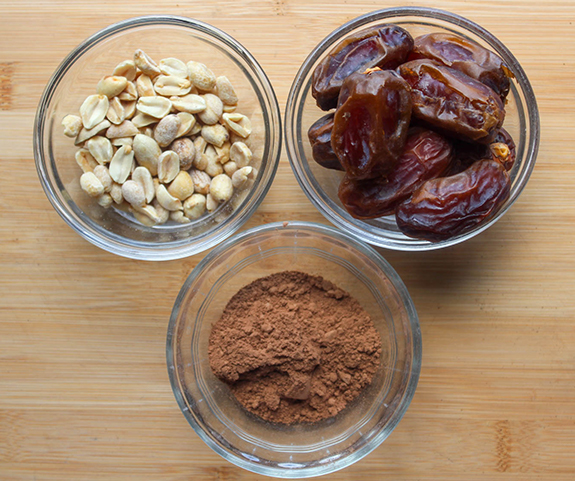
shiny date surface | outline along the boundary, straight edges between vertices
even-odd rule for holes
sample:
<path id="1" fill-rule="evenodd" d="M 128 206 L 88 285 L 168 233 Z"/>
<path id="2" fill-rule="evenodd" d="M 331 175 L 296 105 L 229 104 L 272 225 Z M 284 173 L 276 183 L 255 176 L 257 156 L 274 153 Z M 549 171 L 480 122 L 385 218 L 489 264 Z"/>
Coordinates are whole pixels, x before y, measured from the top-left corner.
<path id="1" fill-rule="evenodd" d="M 475 162 L 479 160 L 490 159 L 495 160 L 501 163 L 507 171 L 511 171 L 516 159 L 516 146 L 514 141 L 510 134 L 502 127 L 495 137 L 494 141 L 488 145 L 464 142 L 459 141 L 454 143 L 454 160 L 450 168 L 449 174 L 451 175 L 459 173 L 471 166 Z"/>
<path id="2" fill-rule="evenodd" d="M 393 214 L 395 207 L 426 181 L 443 175 L 450 164 L 452 156 L 452 149 L 450 143 L 444 138 L 435 132 L 424 129 L 411 129 L 408 134 L 406 145 L 397 165 L 388 176 L 365 180 L 354 180 L 344 177 L 340 185 L 338 195 L 345 208 L 353 217 L 361 219 L 373 218 Z"/>
<path id="3" fill-rule="evenodd" d="M 491 143 L 503 123 L 505 115 L 504 106 L 500 98 L 493 90 L 481 83 L 458 71 L 430 60 L 414 60 L 398 66 L 398 71 L 411 87 L 413 107 L 413 116 L 438 129 L 442 132 L 466 141 L 473 141 L 487 144 Z"/>
<path id="4" fill-rule="evenodd" d="M 435 242 L 468 232 L 479 224 L 494 216 L 509 196 L 511 182 L 508 173 L 499 162 L 491 160 L 480 160 L 463 172 L 456 175 L 427 181 L 413 195 L 411 199 L 399 205 L 396 210 L 396 218 L 399 229 L 408 236 Z"/>
<path id="5" fill-rule="evenodd" d="M 334 120 L 334 114 L 330 113 L 320 118 L 312 125 L 308 131 L 308 136 L 310 144 L 312 148 L 312 155 L 315 161 L 320 165 L 325 168 L 336 170 L 344 170 L 339 160 L 333 151 L 331 144 L 331 139 Z"/>
<path id="6" fill-rule="evenodd" d="M 334 152 L 351 179 L 365 179 L 387 174 L 394 168 L 404 148 L 411 116 L 411 97 L 407 83 L 395 72 L 376 69 L 371 69 L 365 73 L 356 72 L 347 77 L 343 84 L 339 98 L 338 108 L 335 112 L 331 143 Z"/>
<path id="7" fill-rule="evenodd" d="M 394 69 L 406 60 L 413 47 L 413 39 L 407 31 L 398 26 L 391 24 L 386 24 L 367 28 L 347 37 L 334 48 L 321 62 L 313 72 L 312 83 L 312 94 L 321 110 L 329 110 L 337 106 L 338 97 L 343 81 L 354 72 L 374 67 L 385 69 Z"/>
<path id="8" fill-rule="evenodd" d="M 493 52 L 470 40 L 453 34 L 437 32 L 424 35 L 415 38 L 414 47 L 409 59 L 420 59 L 425 58 L 437 61 L 446 66 L 453 68 L 486 85 L 492 89 L 503 99 L 507 96 L 510 88 L 510 77 L 512 73 L 500 57 Z"/>

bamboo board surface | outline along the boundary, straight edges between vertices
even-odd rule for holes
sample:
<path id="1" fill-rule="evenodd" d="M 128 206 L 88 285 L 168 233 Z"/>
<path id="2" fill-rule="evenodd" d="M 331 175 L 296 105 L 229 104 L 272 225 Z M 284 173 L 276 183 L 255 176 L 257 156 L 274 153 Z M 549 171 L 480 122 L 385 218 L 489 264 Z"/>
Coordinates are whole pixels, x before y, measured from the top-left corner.
<path id="1" fill-rule="evenodd" d="M 283 111 L 291 81 L 304 58 L 320 39 L 345 21 L 374 9 L 395 6 L 381 2 L 336 0 L 212 1 L 55 1 L 0 1 L 0 412 L 0 480 L 108 480 L 115 479 L 194 480 L 245 480 L 259 478 L 230 464 L 211 451 L 191 429 L 177 407 L 168 380 L 165 363 L 165 334 L 170 311 L 183 281 L 203 255 L 166 263 L 147 263 L 120 258 L 96 248 L 75 234 L 51 207 L 36 176 L 32 151 L 32 132 L 35 109 L 45 83 L 65 55 L 83 39 L 111 23 L 140 14 L 168 13 L 198 18 L 230 33 L 254 54 L 271 79 Z M 419 314 L 424 344 L 422 370 L 418 389 L 406 416 L 385 443 L 357 464 L 328 477 L 335 480 L 379 479 L 400 480 L 575 480 L 575 164 L 572 159 L 575 119 L 575 5 L 572 0 L 420 1 L 416 4 L 442 8 L 466 16 L 494 33 L 519 59 L 532 83 L 540 106 L 542 136 L 538 161 L 527 188 L 508 213 L 488 231 L 462 245 L 436 252 L 412 254 L 380 250 L 405 281 Z M 327 223 L 299 189 L 284 152 L 277 175 L 268 196 L 244 229 L 268 222 L 295 219 Z"/>

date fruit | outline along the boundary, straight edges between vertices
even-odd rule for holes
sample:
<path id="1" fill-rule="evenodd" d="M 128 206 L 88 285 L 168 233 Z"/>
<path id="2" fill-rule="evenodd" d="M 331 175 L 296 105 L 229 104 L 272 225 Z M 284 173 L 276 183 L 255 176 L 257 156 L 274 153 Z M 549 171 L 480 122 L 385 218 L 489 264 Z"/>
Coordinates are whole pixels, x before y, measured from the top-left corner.
<path id="1" fill-rule="evenodd" d="M 468 232 L 480 223 L 489 219 L 498 211 L 509 195 L 511 182 L 508 173 L 499 162 L 492 160 L 480 160 L 464 171 L 454 176 L 435 179 L 425 182 L 422 187 L 415 192 L 410 200 L 399 205 L 396 210 L 396 219 L 399 229 L 408 236 L 435 242 Z"/>
<path id="2" fill-rule="evenodd" d="M 312 149 L 312 156 L 317 163 L 323 167 L 335 170 L 344 170 L 339 160 L 333 151 L 331 144 L 331 139 L 334 120 L 334 114 L 330 113 L 320 118 L 312 125 L 308 131 L 308 136 Z"/>
<path id="3" fill-rule="evenodd" d="M 463 140 L 487 144 L 491 143 L 503 123 L 505 115 L 504 106 L 500 97 L 491 89 L 485 85 L 458 71 L 440 64 L 434 61 L 425 59 L 412 61 L 402 64 L 398 69 L 400 74 L 412 88 L 413 116 L 422 120 L 444 133 L 452 135 Z"/>
<path id="4" fill-rule="evenodd" d="M 312 78 L 312 94 L 321 110 L 329 110 L 336 107 L 340 90 L 343 82 L 348 76 L 357 71 L 363 71 L 368 68 L 378 67 L 382 69 L 394 69 L 406 60 L 413 47 L 413 39 L 407 31 L 398 26 L 391 24 L 384 24 L 365 29 L 347 37 L 336 46 L 330 52 L 314 70 Z"/>
<path id="5" fill-rule="evenodd" d="M 495 160 L 501 163 L 507 171 L 510 171 L 514 164 L 516 157 L 516 146 L 510 134 L 502 127 L 492 143 L 488 145 L 463 142 L 459 141 L 454 143 L 454 160 L 450 169 L 449 175 L 460 173 L 469 167 L 475 162 L 479 160 L 490 159 Z"/>
<path id="6" fill-rule="evenodd" d="M 405 145 L 411 114 L 411 97 L 407 83 L 395 72 L 369 68 L 365 73 L 356 72 L 347 77 L 343 83 L 339 98 L 338 107 L 335 113 L 331 141 L 333 150 L 350 178 L 355 179 L 365 179 L 387 174 L 395 167 Z"/>
<path id="7" fill-rule="evenodd" d="M 508 171 L 510 171 L 514 164 L 516 159 L 516 145 L 510 134 L 503 128 L 501 128 L 495 138 L 493 143 L 489 146 L 491 155 L 494 160 L 498 160 L 504 167 Z"/>
<path id="8" fill-rule="evenodd" d="M 415 38 L 413 51 L 410 55 L 409 60 L 426 58 L 437 61 L 446 66 L 453 68 L 486 85 L 493 90 L 503 99 L 507 96 L 510 86 L 510 77 L 514 76 L 501 58 L 493 52 L 470 40 L 453 34 L 443 33 L 431 33 Z"/>
<path id="9" fill-rule="evenodd" d="M 338 195 L 346 210 L 354 217 L 360 219 L 374 218 L 392 214 L 396 206 L 408 197 L 426 181 L 443 175 L 450 164 L 452 156 L 452 149 L 450 143 L 444 138 L 435 132 L 424 129 L 410 129 L 404 151 L 400 158 L 396 167 L 387 177 L 380 177 L 375 179 L 353 180 L 345 176 L 340 185 Z"/>

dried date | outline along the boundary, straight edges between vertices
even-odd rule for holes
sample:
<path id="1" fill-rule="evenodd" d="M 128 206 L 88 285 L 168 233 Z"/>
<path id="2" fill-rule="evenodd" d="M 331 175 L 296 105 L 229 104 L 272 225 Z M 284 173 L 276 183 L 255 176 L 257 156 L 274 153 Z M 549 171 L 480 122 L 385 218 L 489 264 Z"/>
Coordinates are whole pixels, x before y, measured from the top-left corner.
<path id="1" fill-rule="evenodd" d="M 365 179 L 387 174 L 394 168 L 404 148 L 411 115 L 411 98 L 408 85 L 396 72 L 377 69 L 369 69 L 364 73 L 353 73 L 345 79 L 340 93 L 338 107 L 335 113 L 331 141 L 333 150 L 350 178 L 355 179 Z"/>
<path id="2" fill-rule="evenodd" d="M 340 185 L 338 193 L 340 199 L 345 208 L 353 217 L 361 219 L 373 218 L 393 214 L 396 206 L 411 195 L 411 193 L 428 180 L 439 177 L 444 174 L 450 163 L 452 156 L 452 149 L 450 143 L 444 138 L 435 132 L 424 129 L 411 129 L 408 134 L 406 145 L 395 169 L 386 177 L 364 180 L 355 180 L 344 177 Z"/>
<path id="3" fill-rule="evenodd" d="M 511 182 L 508 173 L 499 162 L 491 160 L 480 160 L 463 172 L 453 176 L 430 180 L 414 193 L 411 199 L 399 205 L 396 211 L 396 218 L 399 229 L 408 236 L 435 242 L 467 232 L 496 214 L 509 195 Z"/>
<path id="4" fill-rule="evenodd" d="M 495 160 L 501 163 L 507 171 L 510 171 L 514 164 L 516 157 L 516 146 L 510 134 L 502 127 L 492 143 L 488 145 L 464 142 L 454 142 L 454 160 L 450 169 L 449 175 L 460 173 L 469 167 L 478 160 L 489 159 Z"/>
<path id="5" fill-rule="evenodd" d="M 441 131 L 466 141 L 473 141 L 486 144 L 491 143 L 503 123 L 505 115 L 504 106 L 499 96 L 491 89 L 485 85 L 458 71 L 440 64 L 434 61 L 424 59 L 411 61 L 403 64 L 398 68 L 399 73 L 411 87 L 413 106 L 413 116 L 420 119 L 433 126 Z"/>
<path id="6" fill-rule="evenodd" d="M 378 67 L 384 69 L 394 69 L 406 60 L 413 47 L 413 39 L 407 31 L 393 24 L 384 24 L 365 29 L 347 37 L 335 47 L 329 53 L 314 70 L 312 78 L 312 94 L 321 110 L 329 110 L 337 106 L 338 97 L 343 81 L 352 73 L 369 68 Z"/>
<path id="7" fill-rule="evenodd" d="M 339 160 L 332 149 L 331 142 L 332 131 L 334 122 L 334 114 L 330 113 L 320 118 L 312 125 L 308 131 L 308 136 L 312 149 L 312 155 L 315 161 L 320 165 L 325 168 L 336 170 L 344 170 Z"/>
<path id="8" fill-rule="evenodd" d="M 437 61 L 446 66 L 453 68 L 486 85 L 492 89 L 503 99 L 507 96 L 510 88 L 510 77 L 514 76 L 501 58 L 493 52 L 470 40 L 453 34 L 443 33 L 432 33 L 415 38 L 413 51 L 410 55 L 410 60 L 426 58 Z"/>
<path id="9" fill-rule="evenodd" d="M 490 152 L 493 159 L 499 161 L 507 171 L 511 171 L 516 159 L 516 145 L 510 134 L 502 127 L 497 134 L 492 144 L 490 144 Z"/>

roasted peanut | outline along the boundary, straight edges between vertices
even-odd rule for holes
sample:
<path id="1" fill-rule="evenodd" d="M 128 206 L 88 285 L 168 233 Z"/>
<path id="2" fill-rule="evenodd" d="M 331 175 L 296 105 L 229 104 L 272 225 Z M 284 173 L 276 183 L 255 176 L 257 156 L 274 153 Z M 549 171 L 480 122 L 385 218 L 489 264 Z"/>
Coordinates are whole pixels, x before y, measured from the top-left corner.
<path id="1" fill-rule="evenodd" d="M 232 161 L 227 161 L 223 166 L 224 172 L 231 178 L 236 171 L 238 170 L 238 167 L 236 163 Z"/>
<path id="2" fill-rule="evenodd" d="M 99 82 L 96 89 L 97 94 L 107 96 L 109 100 L 120 94 L 126 87 L 128 82 L 126 78 L 122 76 L 104 76 Z"/>
<path id="3" fill-rule="evenodd" d="M 152 97 L 156 96 L 156 92 L 154 88 L 154 85 L 151 79 L 148 75 L 142 74 L 136 80 L 136 88 L 139 98 L 146 97 Z"/>
<path id="4" fill-rule="evenodd" d="M 180 210 L 183 208 L 180 200 L 176 198 L 171 195 L 163 184 L 159 184 L 156 188 L 156 198 L 161 206 L 170 211 Z"/>
<path id="5" fill-rule="evenodd" d="M 184 214 L 190 219 L 196 219 L 200 217 L 205 213 L 206 207 L 206 196 L 198 193 L 195 193 L 186 200 L 183 205 L 184 210 Z"/>
<path id="6" fill-rule="evenodd" d="M 225 174 L 221 174 L 214 177 L 211 182 L 210 187 L 210 193 L 214 200 L 221 203 L 225 202 L 231 198 L 233 194 L 233 184 L 231 179 Z"/>
<path id="7" fill-rule="evenodd" d="M 120 76 L 125 77 L 129 81 L 133 81 L 136 77 L 136 68 L 134 62 L 131 60 L 126 60 L 119 63 L 115 68 L 113 72 L 113 76 Z"/>
<path id="8" fill-rule="evenodd" d="M 112 197 L 107 193 L 105 193 L 97 197 L 97 201 L 100 206 L 106 209 L 107 209 L 112 205 L 113 201 Z"/>
<path id="9" fill-rule="evenodd" d="M 168 115 L 171 109 L 172 105 L 170 100 L 160 96 L 155 96 L 153 97 L 141 97 L 138 101 L 136 106 L 137 110 L 143 113 L 156 118 L 161 119 Z"/>
<path id="10" fill-rule="evenodd" d="M 81 168 L 83 172 L 93 172 L 94 168 L 98 165 L 98 163 L 87 149 L 81 149 L 76 152 L 75 157 L 77 163 Z"/>
<path id="11" fill-rule="evenodd" d="M 79 145 L 88 139 L 96 135 L 105 129 L 109 128 L 112 124 L 106 119 L 91 129 L 82 128 L 79 133 L 75 141 L 75 145 Z"/>
<path id="12" fill-rule="evenodd" d="M 113 183 L 112 179 L 109 173 L 108 168 L 102 165 L 97 165 L 93 171 L 94 175 L 99 179 L 103 186 L 104 192 L 109 193 L 111 190 Z"/>
<path id="13" fill-rule="evenodd" d="M 220 98 L 215 95 L 209 93 L 202 96 L 206 104 L 206 108 L 202 111 L 197 114 L 200 120 L 206 125 L 211 125 L 216 124 L 222 115 L 223 111 L 223 104 Z M 225 114 L 228 115 L 233 115 L 231 114 Z"/>
<path id="14" fill-rule="evenodd" d="M 212 196 L 211 194 L 207 194 L 206 199 L 206 207 L 207 211 L 211 213 L 212 212 L 216 210 L 219 204 L 218 203 Z"/>
<path id="15" fill-rule="evenodd" d="M 189 79 L 190 79 L 192 84 L 200 90 L 205 91 L 211 91 L 215 87 L 216 83 L 216 78 L 212 71 L 208 68 L 205 64 L 193 61 L 187 63 Z"/>
<path id="16" fill-rule="evenodd" d="M 151 78 L 154 78 L 161 73 L 155 61 L 150 58 L 142 49 L 137 49 L 134 55 L 134 62 L 136 67 Z"/>
<path id="17" fill-rule="evenodd" d="M 114 155 L 110 163 L 109 170 L 110 175 L 114 181 L 120 184 L 124 183 L 130 174 L 134 157 L 134 153 L 131 147 L 126 145 L 119 148 Z"/>
<path id="18" fill-rule="evenodd" d="M 165 96 L 180 96 L 188 94 L 190 92 L 192 85 L 190 81 L 186 78 L 175 76 L 160 75 L 155 79 L 154 90 L 159 94 Z"/>
<path id="19" fill-rule="evenodd" d="M 95 127 L 105 119 L 109 106 L 109 101 L 107 96 L 103 95 L 90 95 L 85 100 L 80 108 L 80 114 L 84 128 L 89 130 Z"/>
<path id="20" fill-rule="evenodd" d="M 158 160 L 158 180 L 163 183 L 168 183 L 174 180 L 180 171 L 180 165 L 179 156 L 175 152 L 171 151 L 164 151 L 160 156 Z"/>
<path id="21" fill-rule="evenodd" d="M 242 114 L 236 113 L 226 113 L 222 115 L 222 117 L 225 124 L 229 129 L 241 137 L 245 139 L 250 135 L 252 131 L 252 127 L 251 122 L 248 117 Z"/>
<path id="22" fill-rule="evenodd" d="M 132 137 L 138 134 L 139 132 L 138 128 L 129 120 L 124 120 L 121 124 L 117 125 L 111 125 L 106 132 L 106 137 L 109 139 L 129 137 Z"/>
<path id="23" fill-rule="evenodd" d="M 191 170 L 190 173 L 194 186 L 194 191 L 198 193 L 206 195 L 209 192 L 211 180 L 210 176 L 204 172 L 197 170 Z"/>
<path id="24" fill-rule="evenodd" d="M 124 199 L 134 207 L 143 207 L 146 203 L 146 197 L 142 185 L 137 182 L 133 180 L 127 180 L 122 186 L 122 194 Z"/>
<path id="25" fill-rule="evenodd" d="M 250 180 L 255 178 L 257 174 L 256 170 L 252 167 L 248 166 L 249 167 L 244 167 L 236 171 L 232 176 L 232 180 L 233 186 L 237 189 L 242 189 L 246 187 L 249 179 Z"/>
<path id="26" fill-rule="evenodd" d="M 146 167 L 151 172 L 152 176 L 157 175 L 158 160 L 162 152 L 160 147 L 156 141 L 151 137 L 141 134 L 139 134 L 134 137 L 133 148 L 136 161 L 142 166 Z"/>
<path id="27" fill-rule="evenodd" d="M 134 82 L 127 82 L 125 89 L 118 95 L 118 98 L 123 101 L 133 101 L 137 100 L 138 96 L 138 93 Z"/>
<path id="28" fill-rule="evenodd" d="M 132 180 L 138 182 L 142 187 L 145 197 L 147 203 L 149 204 L 154 199 L 155 193 L 155 188 L 152 176 L 149 170 L 146 167 L 140 166 L 133 171 L 132 176 Z"/>
<path id="29" fill-rule="evenodd" d="M 235 142 L 230 149 L 230 159 L 237 164 L 238 168 L 242 168 L 248 166 L 251 161 L 253 156 L 251 151 L 244 142 Z"/>
<path id="30" fill-rule="evenodd" d="M 71 137 L 75 137 L 79 134 L 82 127 L 82 119 L 75 115 L 66 115 L 62 121 L 62 125 L 64 128 L 64 135 Z"/>
<path id="31" fill-rule="evenodd" d="M 188 95 L 181 97 L 176 96 L 170 97 L 170 101 L 171 101 L 174 108 L 179 111 L 193 114 L 201 112 L 206 109 L 206 103 L 204 99 L 200 95 L 194 94 L 188 94 Z"/>
<path id="32" fill-rule="evenodd" d="M 207 125 L 203 126 L 201 132 L 201 136 L 209 143 L 218 147 L 222 147 L 223 144 L 229 139 L 229 135 L 227 129 L 223 125 L 219 124 L 213 125 Z"/>
<path id="33" fill-rule="evenodd" d="M 185 112 L 180 112 L 176 114 L 180 121 L 180 126 L 176 134 L 176 138 L 180 138 L 189 134 L 196 123 L 196 119 L 192 114 Z"/>
<path id="34" fill-rule="evenodd" d="M 171 150 L 178 154 L 179 159 L 180 163 L 180 169 L 185 170 L 189 169 L 192 165 L 193 161 L 195 157 L 195 147 L 193 142 L 188 138 L 181 138 L 173 141 L 169 148 Z"/>
<path id="35" fill-rule="evenodd" d="M 105 137 L 99 136 L 94 136 L 86 142 L 86 147 L 95 160 L 100 164 L 105 164 L 111 161 L 114 151 L 113 147 L 109 139 Z"/>
<path id="36" fill-rule="evenodd" d="M 194 185 L 191 177 L 189 173 L 184 171 L 180 171 L 171 183 L 168 188 L 168 192 L 174 197 L 182 201 L 183 201 L 189 197 L 194 193 Z"/>
<path id="37" fill-rule="evenodd" d="M 104 188 L 101 182 L 93 172 L 85 172 L 80 178 L 80 183 L 81 187 L 86 193 L 92 197 L 98 197 L 104 193 Z"/>
<path id="38" fill-rule="evenodd" d="M 154 129 L 154 138 L 157 142 L 160 147 L 167 147 L 175 139 L 181 124 L 180 118 L 177 115 L 171 114 L 165 117 L 158 123 Z"/>
<path id="39" fill-rule="evenodd" d="M 188 69 L 185 63 L 179 59 L 173 58 L 165 58 L 160 61 L 158 66 L 160 70 L 164 75 L 173 76 L 179 77 L 187 79 L 189 74 Z"/>
<path id="40" fill-rule="evenodd" d="M 216 86 L 218 95 L 222 102 L 227 105 L 234 106 L 238 103 L 238 98 L 232 85 L 228 78 L 225 76 L 219 76 L 216 80 Z"/>
<path id="41" fill-rule="evenodd" d="M 174 211 L 170 212 L 170 220 L 182 224 L 186 224 L 191 222 L 189 218 L 184 215 L 184 212 L 177 210 L 178 211 Z"/>
<path id="42" fill-rule="evenodd" d="M 126 118 L 125 111 L 124 107 L 118 97 L 113 97 L 109 102 L 109 107 L 106 116 L 111 123 L 117 125 L 121 124 Z"/>

